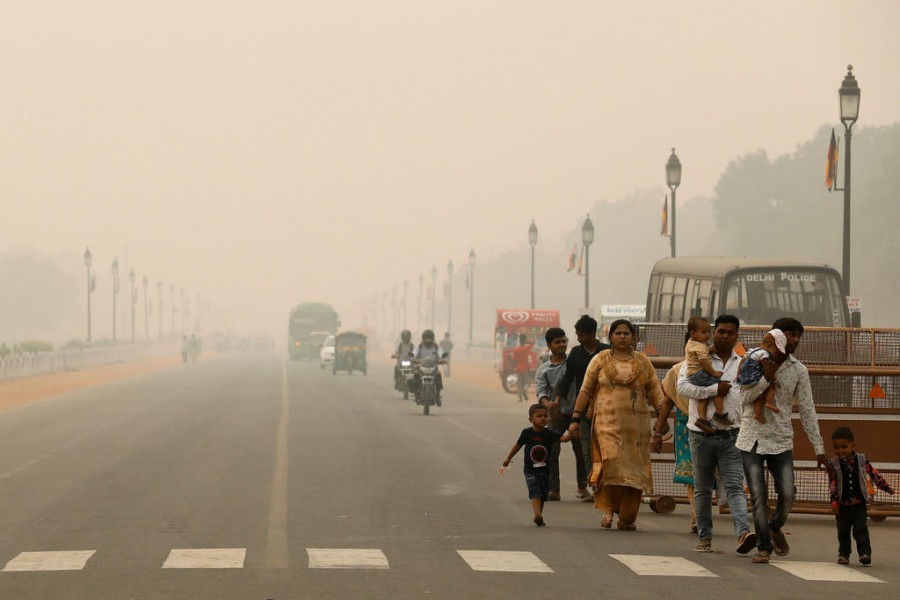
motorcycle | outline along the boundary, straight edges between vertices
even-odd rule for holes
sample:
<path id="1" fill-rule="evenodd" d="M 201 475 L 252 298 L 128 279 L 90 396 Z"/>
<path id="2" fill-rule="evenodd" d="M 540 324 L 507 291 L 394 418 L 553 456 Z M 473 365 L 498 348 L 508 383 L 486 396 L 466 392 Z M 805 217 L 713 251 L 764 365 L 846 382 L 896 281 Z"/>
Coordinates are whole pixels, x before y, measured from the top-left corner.
<path id="1" fill-rule="evenodd" d="M 418 381 L 415 392 L 417 404 L 423 405 L 423 415 L 429 415 L 431 405 L 441 406 L 441 401 L 439 391 L 437 387 L 438 365 L 442 364 L 449 353 L 444 353 L 439 360 L 429 357 L 416 362 L 416 378 Z"/>
<path id="2" fill-rule="evenodd" d="M 415 376 L 414 371 L 413 359 L 410 357 L 405 357 L 401 358 L 396 354 L 391 357 L 399 360 L 397 375 L 395 382 L 395 387 L 403 393 L 404 400 L 408 400 L 413 381 Z"/>

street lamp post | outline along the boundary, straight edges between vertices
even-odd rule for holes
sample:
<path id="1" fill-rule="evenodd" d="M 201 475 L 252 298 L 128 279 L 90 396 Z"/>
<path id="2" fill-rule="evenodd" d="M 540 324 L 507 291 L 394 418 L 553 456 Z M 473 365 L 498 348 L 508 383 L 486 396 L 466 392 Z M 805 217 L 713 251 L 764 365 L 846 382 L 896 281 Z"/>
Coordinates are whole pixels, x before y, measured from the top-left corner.
<path id="1" fill-rule="evenodd" d="M 528 231 L 528 237 L 531 248 L 531 308 L 535 309 L 535 249 L 538 239 L 538 230 L 533 219 Z"/>
<path id="2" fill-rule="evenodd" d="M 675 149 L 672 147 L 672 152 L 666 164 L 666 182 L 671 191 L 671 231 L 670 235 L 671 253 L 671 257 L 676 257 L 676 189 L 680 184 L 682 167 L 680 161 L 675 153 Z"/>
<path id="3" fill-rule="evenodd" d="M 169 289 L 170 294 L 171 314 L 171 333 L 174 340 L 175 336 L 176 330 L 175 322 L 176 318 L 177 306 L 175 300 L 175 293 L 174 284 L 170 284 Z"/>
<path id="4" fill-rule="evenodd" d="M 473 319 L 474 297 L 474 269 L 476 262 L 476 256 L 473 249 L 470 249 L 470 252 L 468 256 L 469 278 L 470 303 L 469 318 L 469 328 L 468 343 L 470 347 L 473 342 Z"/>
<path id="5" fill-rule="evenodd" d="M 408 280 L 404 278 L 403 285 L 403 298 L 402 302 L 403 310 L 403 315 L 402 326 L 404 330 L 408 328 Z"/>
<path id="6" fill-rule="evenodd" d="M 418 277 L 418 309 L 417 326 L 417 330 L 421 331 L 422 325 L 422 304 L 423 294 L 424 276 L 421 272 Z"/>
<path id="7" fill-rule="evenodd" d="M 163 309 L 163 301 L 162 293 L 163 284 L 159 279 L 157 283 L 158 301 L 158 338 L 161 342 L 162 338 L 162 331 Z"/>
<path id="8" fill-rule="evenodd" d="M 90 344 L 91 340 L 91 295 L 92 289 L 91 275 L 92 255 L 88 247 L 86 249 L 84 255 L 84 263 L 86 267 L 87 295 L 87 343 Z"/>
<path id="9" fill-rule="evenodd" d="M 452 338 L 452 282 L 454 267 L 451 259 L 449 260 L 447 265 L 448 281 L 448 319 L 447 332 L 451 333 Z"/>
<path id="10" fill-rule="evenodd" d="M 590 308 L 590 288 L 589 277 L 590 273 L 589 262 L 590 245 L 593 243 L 594 237 L 594 226 L 588 214 L 583 224 L 582 231 L 582 241 L 585 248 L 585 309 Z"/>
<path id="11" fill-rule="evenodd" d="M 432 311 L 431 328 L 433 332 L 436 325 L 436 283 L 437 271 L 436 266 L 433 266 L 431 271 L 432 287 Z"/>
<path id="12" fill-rule="evenodd" d="M 116 341 L 117 296 L 119 289 L 119 264 L 116 256 L 113 263 L 111 270 L 113 278 L 113 292 L 112 315 L 112 342 Z"/>
<path id="13" fill-rule="evenodd" d="M 850 233 L 851 219 L 850 203 L 851 199 L 851 150 L 852 126 L 858 119 L 860 99 L 860 89 L 852 72 L 852 65 L 848 65 L 848 71 L 839 90 L 841 120 L 845 127 L 845 151 L 844 188 L 843 247 L 842 266 L 843 294 L 846 300 L 850 293 L 850 253 L 851 237 Z"/>
<path id="14" fill-rule="evenodd" d="M 145 335 L 145 342 L 149 342 L 149 334 L 148 311 L 148 296 L 147 292 L 148 288 L 148 279 L 146 275 L 142 279 L 143 290 L 144 300 L 144 313 Z"/>
<path id="15" fill-rule="evenodd" d="M 132 267 L 129 272 L 130 290 L 131 312 L 130 310 L 131 318 L 131 342 L 135 343 L 135 303 L 136 302 L 135 295 L 135 279 L 136 275 Z"/>

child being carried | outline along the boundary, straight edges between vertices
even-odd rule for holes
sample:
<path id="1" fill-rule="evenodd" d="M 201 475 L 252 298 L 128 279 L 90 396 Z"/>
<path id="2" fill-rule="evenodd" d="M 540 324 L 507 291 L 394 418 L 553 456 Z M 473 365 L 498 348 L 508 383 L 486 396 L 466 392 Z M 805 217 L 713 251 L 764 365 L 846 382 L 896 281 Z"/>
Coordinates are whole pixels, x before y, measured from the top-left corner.
<path id="1" fill-rule="evenodd" d="M 761 423 L 766 423 L 763 409 L 767 408 L 775 413 L 781 412 L 775 402 L 775 393 L 779 385 L 776 379 L 775 372 L 787 357 L 786 348 L 787 339 L 784 333 L 778 329 L 773 329 L 765 334 L 760 346 L 749 350 L 740 363 L 736 383 L 742 386 L 751 386 L 757 384 L 764 375 L 771 384 L 753 400 L 754 418 Z"/>
<path id="2" fill-rule="evenodd" d="M 687 325 L 688 329 L 688 337 L 685 348 L 685 357 L 688 379 L 693 385 L 705 387 L 718 384 L 723 373 L 713 369 L 708 341 L 710 336 L 710 324 L 708 320 L 698 316 L 690 317 Z M 697 399 L 698 416 L 695 423 L 700 429 L 708 433 L 714 433 L 715 429 L 707 418 L 708 398 Z M 717 395 L 714 399 L 715 410 L 713 416 L 714 420 L 729 427 L 734 424 L 724 411 L 724 396 Z"/>

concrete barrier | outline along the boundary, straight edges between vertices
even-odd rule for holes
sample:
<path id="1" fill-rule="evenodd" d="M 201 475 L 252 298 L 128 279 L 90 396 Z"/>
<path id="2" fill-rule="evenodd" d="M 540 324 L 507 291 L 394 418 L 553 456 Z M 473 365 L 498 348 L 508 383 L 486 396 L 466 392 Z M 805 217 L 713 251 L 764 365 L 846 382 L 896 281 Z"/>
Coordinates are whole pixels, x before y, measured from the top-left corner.
<path id="1" fill-rule="evenodd" d="M 150 345 L 130 345 L 64 349 L 44 352 L 13 354 L 0 358 L 0 380 L 16 379 L 65 371 L 72 371 L 92 367 L 152 358 L 168 355 L 175 356 L 179 353 L 177 344 L 152 344 Z"/>

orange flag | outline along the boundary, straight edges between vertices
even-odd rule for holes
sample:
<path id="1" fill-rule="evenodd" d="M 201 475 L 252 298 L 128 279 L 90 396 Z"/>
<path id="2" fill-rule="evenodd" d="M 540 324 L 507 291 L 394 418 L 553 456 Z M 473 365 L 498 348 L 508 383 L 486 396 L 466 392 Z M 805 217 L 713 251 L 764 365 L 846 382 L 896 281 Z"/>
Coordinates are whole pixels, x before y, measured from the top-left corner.
<path id="1" fill-rule="evenodd" d="M 838 157 L 838 151 L 837 142 L 833 128 L 826 161 L 825 174 L 825 183 L 829 192 L 834 190 L 836 187 L 836 180 Z"/>
<path id="2" fill-rule="evenodd" d="M 664 202 L 661 214 L 661 236 L 668 236 L 668 199 L 666 194 L 664 197 Z"/>

